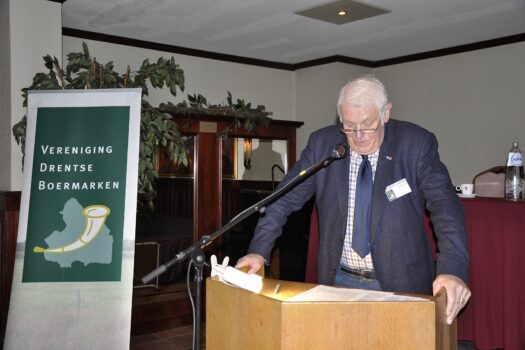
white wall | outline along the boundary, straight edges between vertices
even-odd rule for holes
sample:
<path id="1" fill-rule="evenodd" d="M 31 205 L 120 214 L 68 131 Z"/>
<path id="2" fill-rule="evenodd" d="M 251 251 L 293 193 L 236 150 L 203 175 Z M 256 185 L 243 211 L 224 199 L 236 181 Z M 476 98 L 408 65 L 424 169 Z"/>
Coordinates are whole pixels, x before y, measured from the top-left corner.
<path id="1" fill-rule="evenodd" d="M 22 105 L 23 101 L 20 90 L 31 85 L 33 76 L 38 72 L 46 71 L 42 57 L 47 53 L 61 58 L 61 4 L 56 2 L 37 0 L 9 0 L 9 45 L 7 49 L 10 54 L 10 79 L 9 83 L 10 105 L 10 115 L 0 115 L 1 119 L 9 118 L 11 126 L 17 123 L 26 112 Z M 22 186 L 22 168 L 21 164 L 22 154 L 9 129 L 9 134 L 1 133 L 0 146 L 11 148 L 10 171 L 10 178 L 6 179 L 4 172 L 1 173 L 0 190 L 20 190 Z M 4 51 L 7 46 L 2 46 Z M 0 159 L 4 165 L 4 159 Z"/>
<path id="2" fill-rule="evenodd" d="M 383 67 L 375 69 L 375 74 L 385 83 L 393 106 L 392 117 L 417 123 L 435 133 L 439 141 L 441 158 L 448 168 L 454 183 L 458 184 L 472 181 L 473 177 L 480 172 L 497 165 L 505 165 L 506 157 L 513 141 L 520 142 L 521 150 L 525 152 L 525 87 L 525 42 L 513 44 L 459 54 Z"/>
<path id="3" fill-rule="evenodd" d="M 454 183 L 471 182 L 474 176 L 484 170 L 497 165 L 504 165 L 508 151 L 513 141 L 520 141 L 521 149 L 525 152 L 525 108 L 521 107 L 525 99 L 525 42 L 517 43 L 464 53 L 378 68 L 372 70 L 386 85 L 393 106 L 392 117 L 417 123 L 435 133 L 439 141 L 441 158 L 448 168 Z M 298 130 L 298 153 L 303 149 L 311 132 L 334 122 L 336 114 L 336 105 L 339 89 L 349 80 L 357 76 L 373 72 L 368 68 L 338 63 L 296 70 L 295 99 L 296 119 L 306 124 Z"/>
<path id="4" fill-rule="evenodd" d="M 10 137 L 11 133 L 10 102 L 10 84 L 11 79 L 10 64 L 9 11 L 9 1 L 0 0 L 0 45 L 3 49 L 0 52 L 0 75 L 2 78 L 0 81 L 0 164 L 5 165 L 0 167 L 0 190 L 10 188 L 11 168 L 11 156 Z"/>
<path id="5" fill-rule="evenodd" d="M 372 72 L 369 68 L 339 63 L 333 63 L 324 65 L 300 69 L 295 72 L 295 102 L 296 120 L 306 123 L 298 130 L 297 137 L 297 151 L 299 155 L 306 145 L 311 132 L 325 126 L 331 125 L 336 121 L 337 115 L 337 102 L 339 91 L 347 81 L 358 76 Z"/>
<path id="6" fill-rule="evenodd" d="M 519 141 L 525 151 L 525 114 L 521 105 L 525 98 L 525 91 L 522 86 L 525 79 L 525 42 L 374 69 L 375 74 L 385 83 L 394 106 L 393 117 L 418 123 L 434 132 L 440 143 L 440 153 L 455 183 L 468 182 L 480 171 L 503 163 L 512 141 Z M 251 103 L 265 105 L 269 111 L 273 111 L 276 119 L 304 121 L 305 125 L 298 130 L 297 145 L 298 154 L 303 149 L 311 132 L 335 121 L 338 91 L 349 79 L 373 71 L 369 68 L 339 63 L 335 63 L 302 69 L 293 72 L 226 62 L 86 40 L 92 54 L 101 62 L 114 61 L 118 72 L 123 72 L 127 64 L 137 68 L 145 58 L 174 57 L 186 74 L 186 93 L 202 93 L 212 104 L 225 103 L 228 90 L 237 98 L 242 98 Z M 44 69 L 41 58 L 46 52 L 58 56 L 80 51 L 82 39 L 60 36 L 60 4 L 48 1 L 32 0 L 10 0 L 11 75 L 15 78 L 11 80 L 11 126 L 24 114 L 19 89 L 29 85 L 35 73 Z M 21 188 L 20 151 L 9 132 L 9 142 L 2 133 L 1 146 L 11 146 L 11 176 L 8 189 L 17 190 Z M 151 101 L 154 105 L 166 101 L 179 102 L 182 96 L 174 100 L 168 92 L 151 89 Z M 5 177 L 1 172 L 0 189 L 5 189 Z M 5 152 L 0 154 L 0 161 L 6 157 Z M 5 45 L 5 35 L 0 42 Z"/>
<path id="7" fill-rule="evenodd" d="M 156 106 L 160 103 L 170 101 L 176 103 L 181 101 L 185 94 L 201 93 L 212 104 L 226 104 L 227 92 L 231 91 L 234 101 L 239 97 L 254 105 L 265 105 L 267 110 L 272 111 L 275 119 L 293 120 L 294 116 L 293 103 L 293 82 L 294 72 L 260 67 L 176 54 L 171 53 L 113 44 L 64 36 L 63 41 L 64 63 L 66 64 L 66 54 L 72 52 L 81 52 L 83 40 L 88 46 L 91 54 L 101 63 L 114 62 L 116 71 L 120 73 L 124 72 L 128 64 L 134 69 L 138 69 L 142 63 L 144 59 L 148 58 L 152 61 L 156 61 L 159 57 L 171 58 L 173 56 L 185 73 L 185 93 L 174 98 L 166 91 L 155 89 L 150 89 L 150 102 Z"/>

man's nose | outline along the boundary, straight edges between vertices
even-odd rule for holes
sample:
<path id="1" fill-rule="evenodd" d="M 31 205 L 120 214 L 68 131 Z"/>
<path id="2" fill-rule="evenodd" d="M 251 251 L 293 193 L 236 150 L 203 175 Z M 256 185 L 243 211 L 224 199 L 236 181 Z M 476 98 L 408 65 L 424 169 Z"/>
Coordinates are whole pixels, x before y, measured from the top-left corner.
<path id="1" fill-rule="evenodd" d="M 360 130 L 355 130 L 353 135 L 355 139 L 362 139 L 365 135 L 365 133 Z"/>

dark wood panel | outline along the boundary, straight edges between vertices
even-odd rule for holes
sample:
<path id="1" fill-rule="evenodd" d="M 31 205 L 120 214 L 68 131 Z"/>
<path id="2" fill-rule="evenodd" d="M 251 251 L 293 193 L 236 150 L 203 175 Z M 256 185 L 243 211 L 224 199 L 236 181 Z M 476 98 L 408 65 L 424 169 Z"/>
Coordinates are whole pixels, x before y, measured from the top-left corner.
<path id="1" fill-rule="evenodd" d="M 221 223 L 221 210 L 220 195 L 221 189 L 220 180 L 222 176 L 220 172 L 220 160 L 222 159 L 221 144 L 217 139 L 216 133 L 200 133 L 197 137 L 197 156 L 196 162 L 197 166 L 196 187 L 196 201 L 194 207 L 194 225 L 195 229 L 194 236 L 196 241 L 204 235 L 208 235 L 220 227 Z"/>
<path id="2" fill-rule="evenodd" d="M 247 137 L 271 139 L 279 139 L 284 140 L 295 136 L 296 129 L 305 124 L 303 122 L 271 119 L 269 125 L 270 126 L 259 126 L 255 129 L 249 132 L 241 128 L 236 130 L 232 130 L 227 134 L 231 137 Z M 180 129 L 184 134 L 193 135 L 201 133 L 200 126 L 200 122 L 211 122 L 216 124 L 216 132 L 219 132 L 231 126 L 233 120 L 231 117 L 221 116 L 196 116 L 190 115 L 186 116 L 174 115 L 173 116 L 174 121 L 178 124 Z"/>
<path id="3" fill-rule="evenodd" d="M 155 200 L 155 213 L 165 214 L 178 217 L 191 218 L 193 217 L 194 203 L 194 193 L 193 178 L 159 178 L 157 181 L 157 196 Z"/>
<path id="4" fill-rule="evenodd" d="M 223 223 L 227 223 L 229 221 L 236 215 L 247 207 L 247 203 L 243 203 L 243 197 L 242 193 L 246 191 L 259 191 L 265 194 L 270 194 L 278 183 L 273 184 L 269 181 L 241 180 L 224 179 L 222 182 L 222 198 L 223 204 L 222 219 Z"/>
<path id="5" fill-rule="evenodd" d="M 282 236 L 277 240 L 272 257 L 271 268 L 273 276 L 280 279 L 304 282 L 305 277 L 311 213 L 313 205 L 313 199 L 306 203 L 302 209 L 290 215 L 284 227 Z M 272 194 L 274 184 L 270 181 L 239 181 L 223 180 L 223 196 L 225 204 L 223 215 L 225 221 L 229 220 L 243 210 Z M 229 256 L 232 265 L 241 257 L 246 254 L 256 225 L 261 214 L 255 213 L 225 233 L 221 250 L 222 256 Z"/>
<path id="6" fill-rule="evenodd" d="M 134 289 L 131 328 L 132 335 L 142 334 L 181 326 L 191 324 L 192 316 L 191 304 L 189 302 L 185 283 L 179 283 L 179 284 L 161 287 L 160 291 L 156 291 L 152 288 L 144 289 Z"/>
<path id="7" fill-rule="evenodd" d="M 21 192 L 6 192 L 0 191 L 0 276 L 1 280 L 0 291 L 0 337 L 3 343 L 8 312 L 15 256 L 16 252 L 16 243 L 19 219 L 20 201 Z"/>

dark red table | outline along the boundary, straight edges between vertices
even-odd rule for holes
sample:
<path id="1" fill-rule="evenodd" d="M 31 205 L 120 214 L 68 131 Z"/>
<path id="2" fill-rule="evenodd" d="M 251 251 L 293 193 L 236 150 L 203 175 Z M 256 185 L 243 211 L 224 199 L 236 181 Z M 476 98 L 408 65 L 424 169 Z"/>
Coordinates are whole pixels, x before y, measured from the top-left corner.
<path id="1" fill-rule="evenodd" d="M 525 350 L 525 202 L 511 202 L 500 199 L 479 197 L 474 199 L 461 199 L 465 207 L 470 259 L 470 269 L 469 286 L 472 292 L 472 296 L 469 302 L 458 318 L 458 339 L 472 341 L 476 348 L 483 350 L 493 349 L 518 350 Z M 317 218 L 314 210 L 312 221 L 306 280 L 310 282 L 316 282 L 317 230 Z M 432 231 L 428 225 L 429 234 Z"/>
<path id="2" fill-rule="evenodd" d="M 503 348 L 507 350 L 520 350 L 525 349 L 525 202 L 510 202 L 502 199 L 484 198 L 462 199 L 466 212 L 466 220 L 468 236 L 470 259 L 470 273 L 469 286 L 472 292 L 471 300 L 458 318 L 458 339 L 473 341 L 477 349 L 492 349 Z"/>

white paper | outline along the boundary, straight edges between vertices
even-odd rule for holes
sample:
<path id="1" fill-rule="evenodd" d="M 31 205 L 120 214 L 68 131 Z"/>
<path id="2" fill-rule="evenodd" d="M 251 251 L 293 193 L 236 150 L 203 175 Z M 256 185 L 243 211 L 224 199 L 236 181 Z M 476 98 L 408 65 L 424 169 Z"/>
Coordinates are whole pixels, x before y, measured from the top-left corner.
<path id="1" fill-rule="evenodd" d="M 390 292 L 374 291 L 358 289 L 341 288 L 319 285 L 309 290 L 299 294 L 286 301 L 301 302 L 307 301 L 311 302 L 328 301 L 334 302 L 355 301 L 373 301 L 371 302 L 380 301 L 430 301 L 427 299 L 416 297 L 396 295 Z"/>

